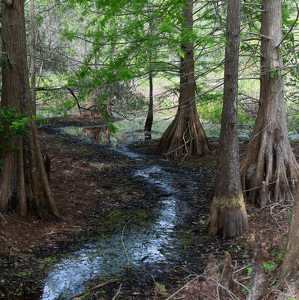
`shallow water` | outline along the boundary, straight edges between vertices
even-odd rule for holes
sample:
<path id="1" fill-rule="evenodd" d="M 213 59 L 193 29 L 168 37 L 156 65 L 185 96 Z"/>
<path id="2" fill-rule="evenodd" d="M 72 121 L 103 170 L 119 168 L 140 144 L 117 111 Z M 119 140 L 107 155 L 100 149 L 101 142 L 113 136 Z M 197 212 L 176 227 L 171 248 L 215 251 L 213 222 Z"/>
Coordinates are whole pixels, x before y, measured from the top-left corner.
<path id="1" fill-rule="evenodd" d="M 169 172 L 164 168 L 158 165 L 147 166 L 141 164 L 131 175 L 161 191 L 160 204 L 155 212 L 156 219 L 150 227 L 144 228 L 131 228 L 129 222 L 123 231 L 104 239 L 100 239 L 95 243 L 86 244 L 80 251 L 70 254 L 56 264 L 48 274 L 45 283 L 42 300 L 68 299 L 72 295 L 83 292 L 85 288 L 84 283 L 98 275 L 107 276 L 123 271 L 130 265 L 142 271 L 148 269 L 148 265 L 162 262 L 168 265 L 178 262 L 183 258 L 173 249 L 177 242 L 174 228 L 191 214 L 186 201 L 196 192 L 196 183 L 188 175 Z M 144 118 L 136 118 L 132 121 L 124 120 L 113 123 L 115 127 L 119 128 L 115 134 L 108 132 L 108 126 L 86 127 L 72 127 L 60 128 L 62 132 L 95 142 L 117 147 L 124 153 L 132 158 L 142 161 L 143 155 L 129 151 L 126 144 L 134 140 L 145 140 L 145 133 L 142 129 L 144 125 Z M 153 126 L 152 138 L 159 138 L 171 120 L 164 121 L 157 119 Z M 219 134 L 220 127 L 209 123 L 204 124 L 209 136 L 214 136 Z M 180 184 L 187 188 L 179 189 Z"/>
<path id="2" fill-rule="evenodd" d="M 166 262 L 170 264 L 180 260 L 180 256 L 177 252 L 172 250 L 176 238 L 172 234 L 175 226 L 182 222 L 186 215 L 189 213 L 187 205 L 178 198 L 184 198 L 184 195 L 176 187 L 177 176 L 164 170 L 159 166 L 152 166 L 145 169 L 140 169 L 135 172 L 134 176 L 141 178 L 165 192 L 165 196 L 162 195 L 160 200 L 163 208 L 156 211 L 157 218 L 150 227 L 137 229 L 127 226 L 123 231 L 104 239 L 99 238 L 98 242 L 85 245 L 83 249 L 72 254 L 55 265 L 47 276 L 42 297 L 43 300 L 66 299 L 73 295 L 84 291 L 84 282 L 92 279 L 97 275 L 106 276 L 123 271 L 129 266 L 137 268 L 141 270 L 145 269 L 145 264 L 156 264 L 160 262 Z M 186 194 L 192 192 L 194 188 L 191 183 Z"/>

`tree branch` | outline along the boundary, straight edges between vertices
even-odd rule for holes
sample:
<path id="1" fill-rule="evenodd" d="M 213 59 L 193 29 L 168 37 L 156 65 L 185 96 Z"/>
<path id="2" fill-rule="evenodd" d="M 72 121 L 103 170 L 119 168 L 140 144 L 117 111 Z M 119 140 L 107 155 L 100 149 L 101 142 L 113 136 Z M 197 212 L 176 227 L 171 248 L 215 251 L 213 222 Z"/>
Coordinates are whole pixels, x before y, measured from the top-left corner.
<path id="1" fill-rule="evenodd" d="M 299 16 L 299 9 L 297 1 L 294 1 L 296 5 L 297 9 L 297 15 L 296 20 L 295 20 L 287 34 L 285 35 L 281 41 L 276 47 L 277 48 L 279 47 L 290 33 L 293 29 L 298 20 Z"/>

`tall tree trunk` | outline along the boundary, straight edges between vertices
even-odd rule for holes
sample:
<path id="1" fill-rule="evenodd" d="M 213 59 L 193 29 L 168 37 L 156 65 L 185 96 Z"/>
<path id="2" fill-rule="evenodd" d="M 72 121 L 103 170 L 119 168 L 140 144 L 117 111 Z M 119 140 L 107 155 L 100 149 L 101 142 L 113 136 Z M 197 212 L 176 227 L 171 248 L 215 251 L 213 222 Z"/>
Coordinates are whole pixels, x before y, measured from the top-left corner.
<path id="1" fill-rule="evenodd" d="M 295 192 L 295 184 L 298 178 L 298 166 L 290 145 L 288 138 L 285 109 L 284 96 L 284 80 L 282 76 L 282 70 L 283 64 L 280 44 L 282 40 L 282 23 L 281 0 L 262 0 L 263 11 L 261 21 L 261 55 L 260 102 L 258 113 L 253 131 L 251 135 L 249 143 L 241 162 L 241 172 L 244 189 L 249 190 L 249 199 L 258 206 L 262 207 L 266 205 L 270 197 L 275 201 L 284 200 L 292 200 Z"/>
<path id="2" fill-rule="evenodd" d="M 35 13 L 34 0 L 30 0 L 30 10 L 31 32 L 30 57 L 30 63 L 31 83 L 31 91 L 32 111 L 35 116 L 36 113 L 36 83 L 35 74 L 36 76 L 35 67 Z"/>
<path id="3" fill-rule="evenodd" d="M 228 0 L 226 38 L 227 44 L 225 52 L 225 63 L 224 86 L 223 107 L 217 168 L 215 192 L 207 225 L 208 232 L 212 235 L 220 234 L 224 237 L 233 237 L 248 229 L 248 221 L 242 192 L 239 162 L 239 149 L 238 130 L 237 109 L 238 87 L 238 73 L 239 55 L 240 33 L 240 12 L 241 4 L 240 0 Z"/>
<path id="4" fill-rule="evenodd" d="M 149 100 L 147 117 L 145 123 L 144 131 L 146 131 L 145 136 L 146 140 L 151 138 L 151 134 L 150 133 L 152 129 L 153 119 L 153 98 L 154 100 L 153 93 L 153 79 L 152 60 L 152 53 L 150 52 L 148 56 L 149 56 Z M 148 2 L 148 8 L 147 6 L 149 21 L 149 28 L 152 38 L 154 38 L 154 34 L 156 30 L 156 26 L 155 25 L 151 19 L 151 9 Z M 157 54 L 154 55 L 157 56 Z"/>
<path id="5" fill-rule="evenodd" d="M 181 57 L 180 70 L 180 93 L 178 109 L 175 118 L 163 134 L 160 140 L 157 148 L 157 152 L 167 155 L 178 156 L 186 154 L 195 155 L 206 155 L 209 151 L 209 144 L 203 128 L 200 122 L 196 107 L 195 98 L 195 88 L 196 88 L 194 76 L 194 44 L 188 41 L 184 41 L 181 47 L 185 55 Z M 182 33 L 189 32 L 193 27 L 193 0 L 186 0 L 186 7 L 183 12 L 183 15 L 185 22 L 182 27 Z"/>
<path id="6" fill-rule="evenodd" d="M 149 76 L 149 100 L 148 111 L 146 120 L 145 124 L 144 131 L 150 132 L 152 128 L 153 120 L 153 75 L 152 71 L 150 71 Z"/>
<path id="7" fill-rule="evenodd" d="M 26 216 L 28 211 L 34 211 L 44 218 L 48 213 L 59 216 L 49 185 L 42 158 L 35 122 L 31 118 L 28 137 L 17 137 L 14 141 L 15 145 L 19 147 L 20 150 L 16 152 L 8 151 L 3 159 L 3 168 L 0 173 L 0 211 L 4 212 L 10 209 L 15 210 L 22 216 Z M 1 108 L 8 105 L 12 108 L 16 108 L 22 113 L 32 116 L 32 104 L 30 95 L 29 76 L 27 63 L 26 42 L 25 22 L 24 13 L 24 0 L 4 0 L 2 7 L 2 36 L 8 59 L 8 63 L 4 66 L 2 78 L 2 87 Z"/>

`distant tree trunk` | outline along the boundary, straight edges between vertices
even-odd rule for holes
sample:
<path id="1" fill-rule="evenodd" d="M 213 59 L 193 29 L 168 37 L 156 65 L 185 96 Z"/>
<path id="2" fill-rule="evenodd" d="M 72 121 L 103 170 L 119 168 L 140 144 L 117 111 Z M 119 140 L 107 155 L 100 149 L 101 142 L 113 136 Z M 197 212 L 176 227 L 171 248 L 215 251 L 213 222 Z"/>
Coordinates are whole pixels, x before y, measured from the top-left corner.
<path id="1" fill-rule="evenodd" d="M 153 98 L 154 100 L 153 93 L 153 79 L 152 60 L 152 53 L 149 53 L 149 100 L 147 117 L 145 123 L 144 131 L 146 131 L 145 136 L 146 140 L 151 138 L 151 134 L 150 133 L 152 129 L 153 119 Z M 149 29 L 152 36 L 153 39 L 154 37 L 154 32 L 156 31 L 156 27 L 152 20 L 150 19 L 151 11 L 150 7 L 148 6 L 147 11 L 148 9 L 148 15 L 150 20 L 149 23 Z"/>
<path id="2" fill-rule="evenodd" d="M 35 122 L 31 119 L 28 137 L 18 137 L 12 142 L 20 148 L 17 152 L 7 151 L 3 159 L 3 168 L 0 173 L 0 211 L 5 212 L 10 209 L 17 211 L 19 214 L 25 217 L 28 211 L 33 211 L 43 217 L 49 214 L 59 216 L 49 185 L 43 162 Z M 26 42 L 25 22 L 24 13 L 24 0 L 5 0 L 2 4 L 2 36 L 8 59 L 8 63 L 3 67 L 1 107 L 4 107 L 8 105 L 12 108 L 16 108 L 22 113 L 32 116 L 32 104 L 30 95 L 29 76 L 27 63 Z"/>
<path id="3" fill-rule="evenodd" d="M 36 83 L 35 74 L 36 76 L 35 67 L 35 15 L 34 0 L 30 0 L 30 17 L 31 33 L 30 56 L 31 86 L 31 90 L 32 112 L 35 116 L 36 112 Z"/>
<path id="4" fill-rule="evenodd" d="M 152 128 L 153 120 L 153 75 L 152 71 L 150 71 L 149 76 L 149 100 L 148 111 L 146 120 L 145 124 L 144 131 L 150 132 Z"/>
<path id="5" fill-rule="evenodd" d="M 195 96 L 195 89 L 196 87 L 194 77 L 194 47 L 192 43 L 188 41 L 184 41 L 181 47 L 185 55 L 181 57 L 180 72 L 180 93 L 178 109 L 175 117 L 160 139 L 157 149 L 157 153 L 173 156 L 177 156 L 189 154 L 192 155 L 206 155 L 209 151 L 209 144 L 203 128 L 200 122 L 196 107 Z M 186 0 L 186 7 L 184 10 L 183 14 L 185 22 L 182 27 L 182 32 L 189 31 L 193 28 L 193 0 Z"/>
<path id="6" fill-rule="evenodd" d="M 238 87 L 238 73 L 239 55 L 240 33 L 240 12 L 241 4 L 240 0 L 229 0 L 227 11 L 227 25 L 226 34 L 227 46 L 225 50 L 225 63 L 224 86 L 223 107 L 220 138 L 219 145 L 219 151 L 217 167 L 215 192 L 207 225 L 208 232 L 212 235 L 219 234 L 227 238 L 233 237 L 248 229 L 248 221 L 242 192 L 239 162 L 239 149 L 238 130 L 237 109 Z"/>
<path id="7" fill-rule="evenodd" d="M 281 0 L 262 0 L 263 11 L 261 21 L 261 55 L 260 100 L 260 105 L 254 128 L 247 148 L 241 162 L 241 170 L 243 185 L 244 189 L 249 190 L 249 199 L 258 206 L 262 207 L 266 205 L 271 196 L 272 201 L 287 200 L 292 200 L 296 189 L 295 187 L 298 177 L 298 166 L 289 142 L 286 120 L 284 96 L 284 80 L 281 73 L 283 65 L 280 43 L 282 40 L 282 23 Z"/>

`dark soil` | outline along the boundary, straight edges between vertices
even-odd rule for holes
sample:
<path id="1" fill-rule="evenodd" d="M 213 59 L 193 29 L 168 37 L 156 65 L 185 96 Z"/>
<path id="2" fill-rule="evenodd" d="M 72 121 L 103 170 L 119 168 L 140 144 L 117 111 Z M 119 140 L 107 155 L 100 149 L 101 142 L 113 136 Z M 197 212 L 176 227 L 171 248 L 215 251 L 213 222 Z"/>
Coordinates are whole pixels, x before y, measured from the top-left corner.
<path id="1" fill-rule="evenodd" d="M 0 216 L 0 299 L 39 299 L 43 288 L 43 279 L 53 264 L 66 254 L 79 249 L 85 243 L 123 228 L 126 221 L 130 219 L 134 211 L 145 211 L 131 225 L 150 221 L 155 217 L 151 214 L 157 204 L 161 191 L 133 177 L 131 171 L 141 163 L 118 151 L 70 136 L 59 132 L 57 128 L 62 126 L 99 124 L 101 119 L 91 120 L 71 117 L 67 119 L 55 119 L 44 125 L 39 129 L 42 152 L 50 157 L 51 163 L 50 183 L 61 217 L 60 221 L 40 219 L 32 214 L 25 219 L 12 212 Z M 154 153 L 157 141 L 151 140 L 131 144 L 130 148 L 133 152 L 147 154 L 141 164 L 148 165 L 157 164 L 181 177 L 191 177 L 198 181 L 198 191 L 188 201 L 192 212 L 176 230 L 181 241 L 177 248 L 182 254 L 182 261 L 170 265 L 164 264 L 149 266 L 147 272 L 132 268 L 121 274 L 115 274 L 116 282 L 94 290 L 87 294 L 84 299 L 112 299 L 122 283 L 118 299 L 164 299 L 179 288 L 194 275 L 202 272 L 209 253 L 214 253 L 217 259 L 222 259 L 225 251 L 229 251 L 237 268 L 250 264 L 251 251 L 255 233 L 259 232 L 262 238 L 264 251 L 277 253 L 265 258 L 271 265 L 275 261 L 277 267 L 281 259 L 288 229 L 290 205 L 284 203 L 259 210 L 248 204 L 247 209 L 251 230 L 239 238 L 229 240 L 207 237 L 203 227 L 209 212 L 209 208 L 213 194 L 216 160 L 218 143 L 217 139 L 210 139 L 212 150 L 210 155 L 205 157 L 187 157 L 183 159 L 167 159 Z M 87 284 L 90 288 L 112 278 L 98 278 Z M 235 293 L 241 298 L 246 299 L 246 292 L 241 289 Z M 246 277 L 248 272 L 245 268 L 238 276 Z M 188 184 L 179 183 L 182 190 L 188 189 Z M 298 144 L 294 143 L 294 152 L 299 155 Z M 246 143 L 242 141 L 240 148 L 242 153 Z M 250 284 L 246 278 L 242 285 Z M 120 217 L 111 219 L 115 215 Z"/>

